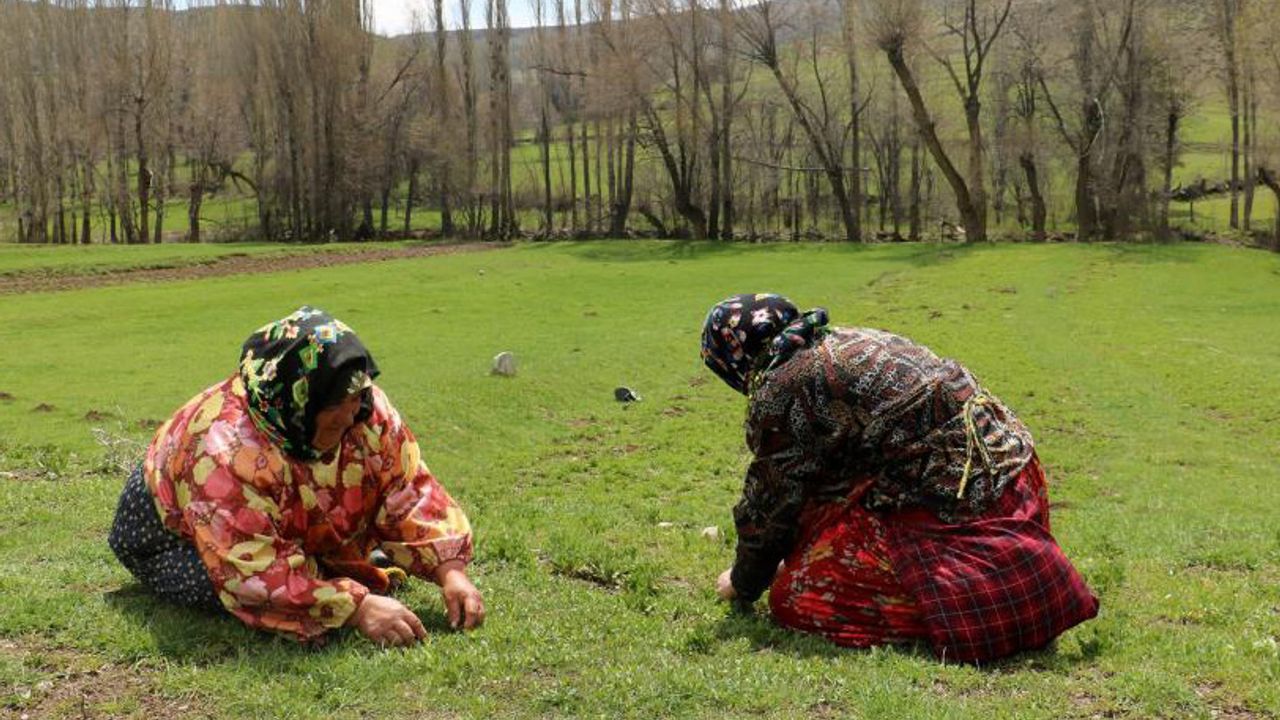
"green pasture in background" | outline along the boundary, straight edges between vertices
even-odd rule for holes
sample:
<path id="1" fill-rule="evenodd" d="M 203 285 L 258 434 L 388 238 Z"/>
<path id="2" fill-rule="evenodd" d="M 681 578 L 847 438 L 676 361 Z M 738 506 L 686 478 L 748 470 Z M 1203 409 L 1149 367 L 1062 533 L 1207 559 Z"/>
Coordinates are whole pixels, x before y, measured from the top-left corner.
<path id="1" fill-rule="evenodd" d="M 0 297 L 0 689 L 0 716 L 399 717 L 909 717 L 913 718 L 1272 717 L 1280 708 L 1280 255 L 1202 245 L 760 246 L 644 242 L 522 245 L 514 249 L 270 274 Z M 1046 649 L 983 668 L 939 664 L 924 648 L 843 649 L 774 628 L 765 616 L 737 617 L 714 600 L 713 580 L 732 560 L 731 512 L 747 460 L 741 430 L 745 402 L 700 365 L 697 334 L 708 306 L 732 292 L 782 291 L 803 307 L 826 305 L 835 324 L 868 325 L 905 334 L 965 363 L 1030 425 L 1050 475 L 1055 535 L 1102 598 L 1102 615 Z M 472 517 L 478 542 L 474 575 L 490 610 L 487 626 L 469 635 L 446 631 L 435 586 L 415 581 L 401 595 L 433 632 L 420 647 L 383 652 L 350 631 L 317 650 L 244 629 L 233 618 L 180 611 L 152 602 L 113 559 L 105 543 L 125 464 L 153 426 L 193 394 L 232 373 L 245 335 L 307 302 L 327 309 L 356 329 L 384 370 L 380 382 L 421 440 L 426 461 Z M 520 361 L 517 378 L 491 377 L 490 358 L 506 349 Z M 612 399 L 616 385 L 633 387 L 644 400 L 625 406 Z M 31 263 L 20 253 L 3 252 L 0 273 Z M 56 252 L 36 265 L 58 267 Z"/>

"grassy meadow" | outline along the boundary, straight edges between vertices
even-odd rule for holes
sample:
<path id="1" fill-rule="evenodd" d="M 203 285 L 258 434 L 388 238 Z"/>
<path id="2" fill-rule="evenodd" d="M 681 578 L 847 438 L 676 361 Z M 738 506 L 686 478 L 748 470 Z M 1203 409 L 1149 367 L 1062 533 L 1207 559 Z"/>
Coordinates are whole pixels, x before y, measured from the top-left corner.
<path id="1" fill-rule="evenodd" d="M 0 717 L 560 717 L 1259 718 L 1280 716 L 1280 384 L 1280 255 L 1205 245 L 772 246 L 599 242 L 525 245 L 486 252 L 261 275 L 0 296 L 0 711 Z M 714 600 L 713 579 L 733 559 L 732 507 L 747 460 L 741 430 L 745 402 L 700 366 L 697 335 L 707 307 L 730 292 L 783 291 L 803 307 L 825 304 L 835 323 L 890 328 L 964 362 L 1029 424 L 1050 474 L 1055 534 L 1102 599 L 1102 614 L 1045 649 L 983 668 L 940 664 L 924 648 L 843 649 L 772 627 L 766 616 L 738 617 Z M 384 370 L 380 382 L 421 440 L 425 459 L 472 518 L 478 544 L 473 574 L 489 609 L 489 622 L 471 635 L 447 631 L 434 585 L 414 581 L 400 595 L 432 632 L 419 647 L 382 651 L 348 630 L 317 650 L 244 629 L 233 618 L 177 610 L 151 601 L 114 560 L 105 541 L 126 463 L 155 425 L 189 397 L 232 372 L 245 334 L 307 302 L 325 308 L 358 330 Z M 48 252 L 38 267 L 126 259 L 103 249 Z M 488 375 L 492 355 L 513 350 L 521 366 L 515 379 Z M 624 406 L 612 400 L 616 385 L 633 387 L 644 400 Z M 32 262 L 19 252 L 3 252 L 0 273 Z"/>

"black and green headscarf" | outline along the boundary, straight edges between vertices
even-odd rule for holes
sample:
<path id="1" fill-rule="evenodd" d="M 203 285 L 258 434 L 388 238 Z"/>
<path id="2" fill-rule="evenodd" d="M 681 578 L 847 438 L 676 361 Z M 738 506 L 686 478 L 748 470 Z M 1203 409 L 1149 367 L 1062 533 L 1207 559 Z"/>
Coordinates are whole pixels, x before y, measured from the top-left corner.
<path id="1" fill-rule="evenodd" d="M 239 373 L 246 391 L 250 416 L 258 430 L 290 456 L 305 461 L 317 459 L 321 454 L 311 445 L 317 413 L 354 393 L 363 392 L 362 408 L 356 422 L 364 421 L 371 410 L 370 388 L 379 371 L 372 357 L 351 328 L 321 310 L 305 306 L 286 317 L 261 327 L 246 340 L 242 348 Z"/>
<path id="2" fill-rule="evenodd" d="M 827 333 L 828 315 L 825 308 L 815 308 L 803 313 L 787 298 L 773 293 L 747 293 L 729 297 L 712 307 L 704 323 L 701 354 L 705 364 L 735 390 L 745 395 L 750 394 L 755 377 L 784 363 L 799 349 L 810 346 Z"/>

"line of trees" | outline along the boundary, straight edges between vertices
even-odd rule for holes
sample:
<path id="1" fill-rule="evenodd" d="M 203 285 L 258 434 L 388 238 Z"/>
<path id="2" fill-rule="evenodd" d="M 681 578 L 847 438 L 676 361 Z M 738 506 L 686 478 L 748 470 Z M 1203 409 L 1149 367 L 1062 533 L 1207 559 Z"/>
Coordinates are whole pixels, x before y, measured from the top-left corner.
<path id="1" fill-rule="evenodd" d="M 168 0 L 0 0 L 0 184 L 0 224 L 17 241 L 57 243 L 195 241 L 228 231 L 207 215 L 212 200 L 239 204 L 254 222 L 235 231 L 266 239 L 318 241 L 400 235 L 425 226 L 448 237 L 619 236 L 637 232 L 699 238 L 917 239 L 936 233 L 973 240 L 1014 233 L 1041 240 L 1055 233 L 1089 239 L 1169 236 L 1175 171 L 1188 148 L 1187 121 L 1210 122 L 1224 107 L 1230 131 L 1227 177 L 1214 178 L 1230 201 L 1230 228 L 1268 232 L 1280 250 L 1280 228 L 1256 228 L 1258 190 L 1280 203 L 1280 152 L 1274 119 L 1280 104 L 1280 0 L 530 0 L 535 27 L 512 29 L 509 0 L 421 0 L 419 31 L 389 40 L 372 34 L 369 0 L 222 0 L 179 10 Z"/>

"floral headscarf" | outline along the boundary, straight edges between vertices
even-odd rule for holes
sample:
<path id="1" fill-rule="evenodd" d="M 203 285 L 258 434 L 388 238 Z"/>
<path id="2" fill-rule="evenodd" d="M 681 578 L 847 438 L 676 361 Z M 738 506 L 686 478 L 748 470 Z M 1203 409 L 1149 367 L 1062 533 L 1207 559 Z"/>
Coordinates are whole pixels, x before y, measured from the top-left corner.
<path id="1" fill-rule="evenodd" d="M 817 308 L 802 314 L 794 304 L 781 295 L 765 293 L 735 295 L 715 305 L 708 314 L 702 336 L 702 357 L 707 366 L 733 388 L 744 395 L 751 391 L 753 372 L 772 369 L 784 363 L 796 350 L 808 346 L 823 335 L 828 321 L 827 311 L 823 308 Z"/>
<path id="2" fill-rule="evenodd" d="M 239 372 L 247 393 L 249 414 L 256 428 L 286 453 L 300 460 L 311 461 L 321 456 L 311 445 L 317 413 L 351 394 L 363 392 L 361 410 L 356 419 L 358 423 L 367 418 L 371 409 L 369 389 L 379 372 L 377 365 L 354 332 L 343 323 L 321 310 L 305 306 L 286 317 L 261 327 L 246 340 L 242 349 Z"/>

